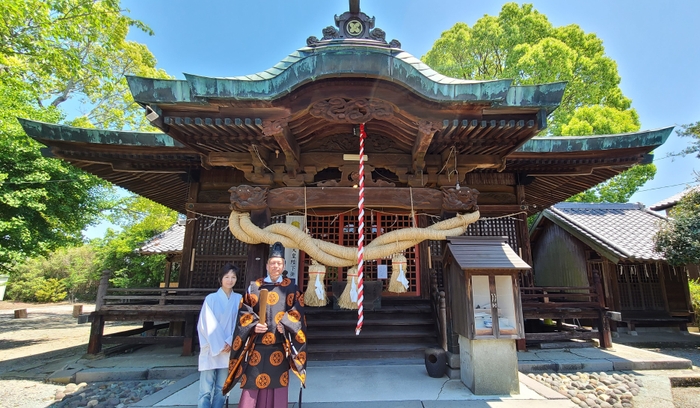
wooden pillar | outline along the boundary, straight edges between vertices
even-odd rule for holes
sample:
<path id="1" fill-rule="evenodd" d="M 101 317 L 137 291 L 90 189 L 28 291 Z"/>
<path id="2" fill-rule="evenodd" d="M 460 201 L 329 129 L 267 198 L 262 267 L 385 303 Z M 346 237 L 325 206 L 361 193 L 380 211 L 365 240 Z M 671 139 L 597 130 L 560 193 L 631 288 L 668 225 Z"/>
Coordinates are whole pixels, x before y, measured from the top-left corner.
<path id="1" fill-rule="evenodd" d="M 191 288 L 193 269 L 194 271 L 195 253 L 196 232 L 198 224 L 197 214 L 189 210 L 195 207 L 198 197 L 199 185 L 198 181 L 190 181 L 186 208 L 189 209 L 186 213 L 187 219 L 183 244 L 182 262 L 181 262 L 178 288 Z"/>
<path id="2" fill-rule="evenodd" d="M 15 319 L 20 318 L 27 318 L 28 314 L 27 313 L 27 309 L 16 309 L 18 310 L 14 310 L 14 317 Z"/>
<path id="3" fill-rule="evenodd" d="M 104 304 L 104 297 L 106 296 L 109 285 L 109 279 L 111 275 L 111 270 L 104 270 L 102 273 L 97 293 L 95 305 L 95 312 L 99 311 Z"/>
<path id="4" fill-rule="evenodd" d="M 172 268 L 172 260 L 174 255 L 169 253 L 166 257 L 166 262 L 164 274 L 164 287 L 166 288 L 170 287 L 171 276 Z"/>
<path id="5" fill-rule="evenodd" d="M 527 219 L 527 214 L 518 214 L 516 223 L 516 229 L 518 237 L 519 251 L 518 255 L 527 263 L 534 268 L 532 260 L 532 256 Z M 522 283 L 524 287 L 529 287 L 534 286 L 534 269 L 527 272 L 522 272 L 525 278 Z M 521 203 L 526 202 L 525 189 L 525 185 L 516 185 L 516 197 L 517 203 Z"/>
<path id="6" fill-rule="evenodd" d="M 600 347 L 605 348 L 612 348 L 612 340 L 608 317 L 606 316 L 605 309 L 605 297 L 599 271 L 594 270 L 592 271 L 593 277 L 593 282 L 597 296 L 598 301 L 600 306 L 598 327 L 599 335 Z"/>
<path id="7" fill-rule="evenodd" d="M 269 251 L 269 245 L 264 243 L 260 244 L 248 245 L 245 273 L 246 287 L 247 288 L 249 284 L 259 278 L 266 276 L 266 264 Z M 269 207 L 261 210 L 255 210 L 251 211 L 250 218 L 253 224 L 262 229 L 271 224 L 271 213 Z M 304 278 L 300 276 L 298 278 L 300 282 Z"/>
<path id="8" fill-rule="evenodd" d="M 420 297 L 423 299 L 430 299 L 432 287 L 430 279 L 431 279 L 430 266 L 428 261 L 431 257 L 427 254 L 430 250 L 429 241 L 423 241 L 418 246 L 418 258 L 419 264 L 416 265 L 420 280 L 420 286 L 421 290 Z M 417 220 L 417 227 L 424 228 L 428 226 L 427 216 L 423 215 L 419 216 L 416 216 Z"/>
<path id="9" fill-rule="evenodd" d="M 194 341 L 193 341 L 196 329 L 196 323 L 197 315 L 188 315 L 184 323 L 184 338 L 182 352 L 181 356 L 192 356 L 194 349 Z"/>
<path id="10" fill-rule="evenodd" d="M 90 354 L 96 354 L 100 352 L 102 347 L 102 340 L 104 329 L 104 317 L 96 312 L 94 312 L 93 315 L 93 320 L 92 320 L 87 353 Z"/>

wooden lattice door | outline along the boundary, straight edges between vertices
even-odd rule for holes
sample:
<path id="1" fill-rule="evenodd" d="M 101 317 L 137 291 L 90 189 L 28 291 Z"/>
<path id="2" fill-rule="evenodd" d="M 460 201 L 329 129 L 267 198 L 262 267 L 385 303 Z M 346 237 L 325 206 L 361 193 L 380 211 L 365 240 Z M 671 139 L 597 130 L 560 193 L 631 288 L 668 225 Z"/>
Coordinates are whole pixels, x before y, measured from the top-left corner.
<path id="1" fill-rule="evenodd" d="M 355 212 L 333 215 L 316 215 L 307 217 L 307 226 L 312 237 L 339 245 L 356 247 L 358 239 L 358 217 Z M 410 215 L 389 214 L 372 211 L 365 214 L 364 228 L 365 240 L 365 245 L 369 244 L 375 238 L 385 233 L 395 230 L 414 226 Z M 409 282 L 409 287 L 406 293 L 402 293 L 398 296 L 420 296 L 420 278 L 417 246 L 408 249 L 403 253 L 407 260 L 406 277 Z M 333 281 L 346 281 L 348 267 L 339 268 L 327 266 L 325 279 L 326 291 L 331 294 Z M 391 261 L 389 257 L 388 259 L 364 262 L 364 279 L 368 281 L 377 280 L 377 264 L 388 265 L 388 277 L 391 276 Z M 308 268 L 311 264 L 311 258 L 302 252 L 301 257 L 301 265 L 303 265 L 302 290 L 305 290 L 308 283 Z M 386 292 L 389 282 L 388 278 L 383 283 L 383 296 L 394 295 L 393 293 Z"/>
<path id="2" fill-rule="evenodd" d="M 474 223 L 470 224 L 464 234 L 466 236 L 506 236 L 509 246 L 522 257 L 522 252 L 518 237 L 517 229 L 515 224 L 518 220 L 508 217 L 504 218 L 488 219 L 481 219 Z M 444 290 L 444 279 L 442 267 L 442 245 L 443 241 L 430 241 L 429 246 L 431 253 L 431 259 L 430 263 L 436 274 L 438 287 L 439 290 Z M 519 283 L 520 287 L 526 287 L 531 286 L 531 272 L 524 272 L 519 275 Z M 441 220 L 436 219 L 432 219 L 433 224 Z"/>
<path id="3" fill-rule="evenodd" d="M 664 293 L 661 285 L 659 272 L 656 264 L 622 264 L 618 266 L 617 277 L 620 299 L 620 308 L 624 311 L 665 311 Z"/>
<path id="4" fill-rule="evenodd" d="M 245 290 L 246 276 L 247 244 L 236 239 L 231 233 L 228 227 L 228 219 L 219 218 L 213 219 L 204 218 L 196 221 L 193 251 L 193 258 L 191 263 L 192 271 L 190 277 L 190 288 L 210 288 L 215 289 L 219 287 L 218 275 L 220 270 L 227 262 L 231 262 L 238 267 L 240 271 L 236 285 L 233 289 L 239 292 Z"/>

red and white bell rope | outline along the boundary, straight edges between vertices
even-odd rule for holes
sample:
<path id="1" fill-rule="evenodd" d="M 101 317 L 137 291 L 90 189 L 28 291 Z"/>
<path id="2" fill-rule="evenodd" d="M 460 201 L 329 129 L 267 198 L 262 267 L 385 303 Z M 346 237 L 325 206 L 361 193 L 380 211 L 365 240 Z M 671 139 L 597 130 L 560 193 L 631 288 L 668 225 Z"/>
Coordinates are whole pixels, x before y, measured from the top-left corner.
<path id="1" fill-rule="evenodd" d="M 358 268 L 357 272 L 358 278 L 358 320 L 356 328 L 356 335 L 359 335 L 362 329 L 363 321 L 363 303 L 364 297 L 363 288 L 363 271 L 364 245 L 364 144 L 366 136 L 364 124 L 360 124 L 360 131 L 359 170 L 359 180 L 358 184 L 359 192 L 359 198 L 358 207 L 359 211 L 358 244 Z"/>

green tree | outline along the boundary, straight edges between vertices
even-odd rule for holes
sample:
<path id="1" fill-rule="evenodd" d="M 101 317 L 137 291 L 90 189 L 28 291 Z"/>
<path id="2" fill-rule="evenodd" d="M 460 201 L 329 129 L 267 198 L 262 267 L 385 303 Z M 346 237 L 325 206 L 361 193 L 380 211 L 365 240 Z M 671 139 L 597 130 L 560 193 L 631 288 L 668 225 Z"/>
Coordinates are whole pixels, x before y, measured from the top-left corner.
<path id="1" fill-rule="evenodd" d="M 67 296 L 70 301 L 95 299 L 99 277 L 95 262 L 95 248 L 89 244 L 76 247 L 61 248 L 44 256 L 40 256 L 29 259 L 16 266 L 10 273 L 10 278 L 8 282 L 8 297 L 15 300 L 48 302 L 64 300 Z"/>
<path id="2" fill-rule="evenodd" d="M 531 4 L 506 3 L 497 16 L 483 16 L 471 27 L 464 23 L 458 23 L 443 33 L 423 58 L 424 62 L 442 74 L 454 77 L 477 80 L 513 79 L 513 85 L 527 85 L 561 81 L 567 81 L 567 87 L 560 105 L 548 119 L 547 135 L 602 135 L 638 131 L 640 126 L 637 113 L 631 106 L 631 100 L 624 96 L 619 86 L 620 78 L 615 61 L 606 56 L 602 40 L 592 33 L 586 33 L 576 24 L 555 28 L 542 13 L 537 12 Z M 577 198 L 595 201 L 625 201 L 645 182 L 654 176 L 656 168 L 650 165 L 627 174 L 621 175 L 609 182 L 609 187 L 599 186 Z"/>
<path id="3" fill-rule="evenodd" d="M 670 217 L 669 222 L 663 224 L 662 227 L 655 237 L 656 243 L 656 250 L 664 255 L 668 262 L 673 265 L 700 264 L 700 191 L 694 190 L 685 195 L 679 202 L 669 213 Z"/>
<path id="4" fill-rule="evenodd" d="M 680 153 L 682 155 L 693 154 L 697 154 L 697 157 L 700 158 L 700 121 L 691 124 L 683 125 L 680 130 L 677 131 L 677 134 L 682 137 L 688 137 L 696 139 L 691 142 L 689 146 Z"/>
<path id="5" fill-rule="evenodd" d="M 125 40 L 129 27 L 135 27 L 150 33 L 150 28 L 124 15 L 117 0 L 4 0 L 0 12 L 0 269 L 8 269 L 28 256 L 43 254 L 61 246 L 74 245 L 82 240 L 81 232 L 86 226 L 96 222 L 104 210 L 113 207 L 114 201 L 111 185 L 62 161 L 45 157 L 40 153 L 41 146 L 26 136 L 17 122 L 17 117 L 56 123 L 65 122 L 66 116 L 60 106 L 71 99 L 83 115 L 67 123 L 88 127 L 142 129 L 147 126 L 141 110 L 133 101 L 127 87 L 125 74 L 133 74 L 154 77 L 168 77 L 163 71 L 155 68 L 155 59 L 145 46 Z"/>
<path id="6" fill-rule="evenodd" d="M 638 115 L 635 110 L 631 109 L 622 111 L 614 108 L 598 105 L 578 108 L 568 123 L 562 126 L 562 136 L 571 136 L 596 135 L 627 133 L 639 130 L 640 126 Z M 644 165 L 637 165 L 605 182 L 574 196 L 567 200 L 573 202 L 627 202 L 640 186 L 653 179 L 656 172 L 656 167 L 653 163 Z"/>
<path id="7" fill-rule="evenodd" d="M 111 282 L 116 287 L 157 287 L 162 280 L 165 266 L 165 255 L 142 255 L 134 251 L 147 240 L 155 235 L 164 231 L 175 223 L 178 216 L 176 212 L 143 197 L 133 196 L 124 199 L 119 208 L 114 214 L 112 221 L 123 227 L 122 231 L 118 233 L 110 230 L 104 239 L 93 240 L 93 244 L 98 247 L 98 269 L 103 270 L 107 269 L 113 272 Z"/>

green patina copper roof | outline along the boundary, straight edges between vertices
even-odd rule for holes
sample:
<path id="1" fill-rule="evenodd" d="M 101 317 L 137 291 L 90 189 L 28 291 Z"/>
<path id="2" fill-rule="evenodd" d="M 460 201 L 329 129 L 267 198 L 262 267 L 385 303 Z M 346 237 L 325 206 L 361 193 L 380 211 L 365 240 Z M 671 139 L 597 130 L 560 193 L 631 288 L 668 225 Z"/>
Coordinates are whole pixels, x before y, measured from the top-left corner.
<path id="1" fill-rule="evenodd" d="M 516 151 L 518 153 L 555 153 L 610 150 L 617 149 L 633 148 L 655 146 L 660 146 L 667 140 L 674 128 L 673 126 L 665 128 L 640 132 L 613 135 L 585 136 L 543 137 L 532 138 Z"/>
<path id="2" fill-rule="evenodd" d="M 665 142 L 670 135 L 674 127 L 669 127 L 661 129 L 624 134 L 595 136 L 537 137 L 526 142 L 516 153 L 556 153 L 609 150 L 618 149 L 659 146 Z M 180 148 L 184 146 L 166 134 L 161 133 L 118 131 L 78 128 L 67 126 L 33 121 L 25 119 L 18 119 L 27 134 L 35 139 L 39 139 L 70 142 L 79 142 L 109 145 L 175 147 Z"/>
<path id="3" fill-rule="evenodd" d="M 25 132 L 33 139 L 72 142 L 77 142 L 108 145 L 137 146 L 148 147 L 169 147 L 184 148 L 185 146 L 175 140 L 171 137 L 163 133 L 119 131 L 79 128 L 62 125 L 39 122 L 18 118 L 19 121 Z"/>
<path id="4" fill-rule="evenodd" d="M 531 86 L 511 86 L 512 80 L 475 81 L 447 77 L 438 73 L 410 54 L 400 50 L 360 44 L 340 44 L 316 48 L 306 47 L 295 52 L 270 69 L 251 75 L 231 77 L 207 77 L 185 74 L 186 80 L 159 80 L 129 76 L 128 81 L 135 100 L 141 103 L 169 103 L 203 101 L 208 98 L 246 100 L 273 100 L 283 96 L 304 84 L 328 78 L 350 77 L 371 78 L 397 83 L 428 99 L 440 102 L 472 102 L 491 103 L 498 106 L 541 107 L 550 111 L 559 106 L 565 87 L 563 82 Z"/>

